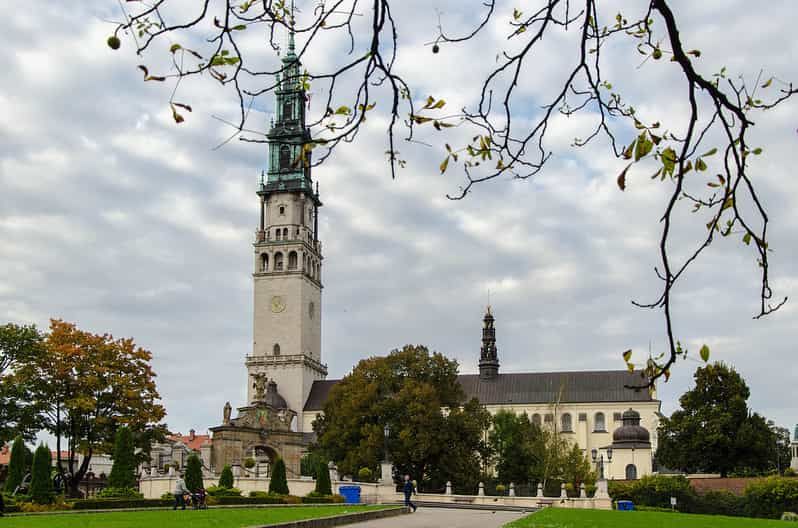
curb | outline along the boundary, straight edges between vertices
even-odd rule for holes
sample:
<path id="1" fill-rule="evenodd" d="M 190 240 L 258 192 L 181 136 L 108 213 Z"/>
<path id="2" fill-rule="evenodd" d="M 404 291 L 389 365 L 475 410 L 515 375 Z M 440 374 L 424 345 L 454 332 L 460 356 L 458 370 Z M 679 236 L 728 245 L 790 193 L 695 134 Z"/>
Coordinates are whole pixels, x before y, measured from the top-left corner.
<path id="1" fill-rule="evenodd" d="M 403 515 L 408 513 L 407 507 L 399 507 L 372 511 L 360 512 L 306 520 L 292 521 L 277 524 L 259 525 L 250 528 L 325 528 L 375 520 Z"/>
<path id="2" fill-rule="evenodd" d="M 159 511 L 165 511 L 172 510 L 172 507 L 148 507 L 146 508 L 126 508 L 104 509 L 68 510 L 60 510 L 45 512 L 23 512 L 5 513 L 5 518 L 42 516 L 55 515 L 75 515 L 124 512 Z M 345 504 L 253 504 L 249 505 L 216 505 L 207 507 L 209 510 L 224 509 L 266 509 L 278 507 L 309 508 L 332 506 L 336 506 L 345 507 Z M 399 506 L 399 504 L 384 504 L 385 507 L 391 508 Z M 187 508 L 186 511 L 195 511 L 191 508 Z"/>
<path id="3" fill-rule="evenodd" d="M 450 503 L 414 501 L 415 504 L 420 507 L 453 509 L 476 510 L 501 511 L 532 513 L 542 509 L 538 507 L 491 504 Z"/>

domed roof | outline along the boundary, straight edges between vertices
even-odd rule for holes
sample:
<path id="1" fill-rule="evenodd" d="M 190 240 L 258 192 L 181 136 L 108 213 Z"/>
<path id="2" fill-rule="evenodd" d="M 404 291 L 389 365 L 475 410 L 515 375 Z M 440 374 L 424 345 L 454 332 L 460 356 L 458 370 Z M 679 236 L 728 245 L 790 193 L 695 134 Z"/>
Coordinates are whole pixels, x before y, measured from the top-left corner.
<path id="1" fill-rule="evenodd" d="M 631 408 L 623 413 L 622 418 L 623 425 L 613 432 L 613 448 L 636 447 L 641 447 L 650 446 L 650 435 L 649 431 L 640 425 L 640 414 Z"/>
<path id="2" fill-rule="evenodd" d="M 286 400 L 281 396 L 277 390 L 277 384 L 274 380 L 270 380 L 267 385 L 267 389 L 262 402 L 269 406 L 279 410 L 288 408 Z"/>

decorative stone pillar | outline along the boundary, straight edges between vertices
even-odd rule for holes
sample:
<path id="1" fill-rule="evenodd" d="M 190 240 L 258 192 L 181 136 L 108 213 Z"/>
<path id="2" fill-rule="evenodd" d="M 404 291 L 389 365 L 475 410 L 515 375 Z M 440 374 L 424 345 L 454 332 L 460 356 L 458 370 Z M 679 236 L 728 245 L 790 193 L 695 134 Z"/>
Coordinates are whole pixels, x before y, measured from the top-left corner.
<path id="1" fill-rule="evenodd" d="M 606 479 L 602 479 L 597 481 L 597 486 L 594 498 L 599 499 L 605 499 L 609 498 L 607 481 Z"/>
<path id="2" fill-rule="evenodd" d="M 480 481 L 478 491 L 478 496 L 483 496 L 485 495 L 484 488 L 484 483 Z"/>
<path id="3" fill-rule="evenodd" d="M 380 484 L 390 486 L 394 484 L 393 477 L 393 464 L 389 461 L 383 460 L 380 465 L 381 469 L 381 475 Z"/>
<path id="4" fill-rule="evenodd" d="M 511 482 L 509 485 L 509 489 L 508 496 L 513 497 L 515 497 L 515 490 L 514 483 Z"/>
<path id="5" fill-rule="evenodd" d="M 150 473 L 152 477 L 158 476 L 158 469 L 156 466 L 152 466 L 150 469 Z"/>
<path id="6" fill-rule="evenodd" d="M 170 477 L 175 476 L 175 469 L 174 465 L 170 465 L 168 474 Z"/>
<path id="7" fill-rule="evenodd" d="M 538 483 L 536 497 L 543 498 L 544 494 L 543 493 L 543 487 L 542 483 Z"/>
<path id="8" fill-rule="evenodd" d="M 448 495 L 452 495 L 452 486 L 451 481 L 447 481 L 446 483 L 446 487 L 445 494 Z"/>
<path id="9" fill-rule="evenodd" d="M 586 484 L 582 483 L 580 485 L 580 492 L 579 497 L 583 499 L 586 498 L 586 490 L 585 485 Z"/>
<path id="10" fill-rule="evenodd" d="M 328 464 L 329 475 L 331 483 L 332 482 L 339 481 L 340 479 L 338 472 L 337 467 L 333 461 L 330 461 Z"/>
<path id="11" fill-rule="evenodd" d="M 561 486 L 561 491 L 560 498 L 567 498 L 566 486 L 565 483 L 562 483 Z"/>

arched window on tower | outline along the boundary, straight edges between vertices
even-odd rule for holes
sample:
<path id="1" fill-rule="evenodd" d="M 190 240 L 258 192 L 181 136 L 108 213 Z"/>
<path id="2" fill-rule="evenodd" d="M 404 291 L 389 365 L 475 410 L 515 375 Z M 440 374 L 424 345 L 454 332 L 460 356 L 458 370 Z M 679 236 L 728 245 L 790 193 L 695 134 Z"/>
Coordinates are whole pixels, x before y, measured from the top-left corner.
<path id="1" fill-rule="evenodd" d="M 262 253 L 261 256 L 261 271 L 266 272 L 264 271 L 268 271 L 268 263 L 269 265 L 268 258 L 268 254 L 266 253 Z"/>
<path id="2" fill-rule="evenodd" d="M 291 164 L 291 148 L 287 145 L 281 145 L 279 152 L 279 165 L 280 169 L 289 169 Z"/>
<path id="3" fill-rule="evenodd" d="M 278 356 L 280 355 L 280 345 L 277 343 L 276 342 L 273 346 L 273 355 Z"/>
<path id="4" fill-rule="evenodd" d="M 288 255 L 288 269 L 291 270 L 295 270 L 297 269 L 297 265 L 298 259 L 297 254 L 295 251 L 291 251 Z"/>
<path id="5" fill-rule="evenodd" d="M 594 432 L 606 432 L 605 416 L 603 412 L 599 412 L 595 414 L 594 421 Z"/>
<path id="6" fill-rule="evenodd" d="M 573 432 L 572 421 L 572 417 L 570 413 L 566 413 L 561 416 L 561 430 L 564 432 Z"/>
<path id="7" fill-rule="evenodd" d="M 539 427 L 541 426 L 541 415 L 537 413 L 534 413 L 532 417 L 532 422 Z"/>
<path id="8" fill-rule="evenodd" d="M 283 231 L 283 238 L 284 240 L 288 240 L 288 228 L 284 228 Z"/>
<path id="9" fill-rule="evenodd" d="M 282 271 L 283 269 L 283 255 L 281 252 L 277 252 L 274 256 L 274 270 L 277 271 Z"/>
<path id="10" fill-rule="evenodd" d="M 635 465 L 633 464 L 628 464 L 625 469 L 625 474 L 626 480 L 636 480 L 637 478 L 637 469 Z"/>
<path id="11" fill-rule="evenodd" d="M 286 99 L 283 103 L 283 120 L 290 120 L 294 119 L 293 112 L 293 107 L 291 99 Z"/>
<path id="12" fill-rule="evenodd" d="M 276 229 L 276 235 L 275 239 L 278 241 L 281 240 L 282 234 L 282 230 L 280 229 Z"/>

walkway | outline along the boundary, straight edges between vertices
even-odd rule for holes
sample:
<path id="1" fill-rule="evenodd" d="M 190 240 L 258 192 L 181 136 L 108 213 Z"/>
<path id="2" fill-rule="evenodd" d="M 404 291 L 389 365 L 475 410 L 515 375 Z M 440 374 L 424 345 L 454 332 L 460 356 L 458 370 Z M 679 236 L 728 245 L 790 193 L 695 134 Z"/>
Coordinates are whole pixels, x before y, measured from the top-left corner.
<path id="1" fill-rule="evenodd" d="M 501 511 L 493 512 L 489 510 L 452 509 L 444 508 L 421 508 L 417 512 L 386 519 L 348 525 L 352 528 L 498 528 L 525 515 L 521 513 Z"/>

